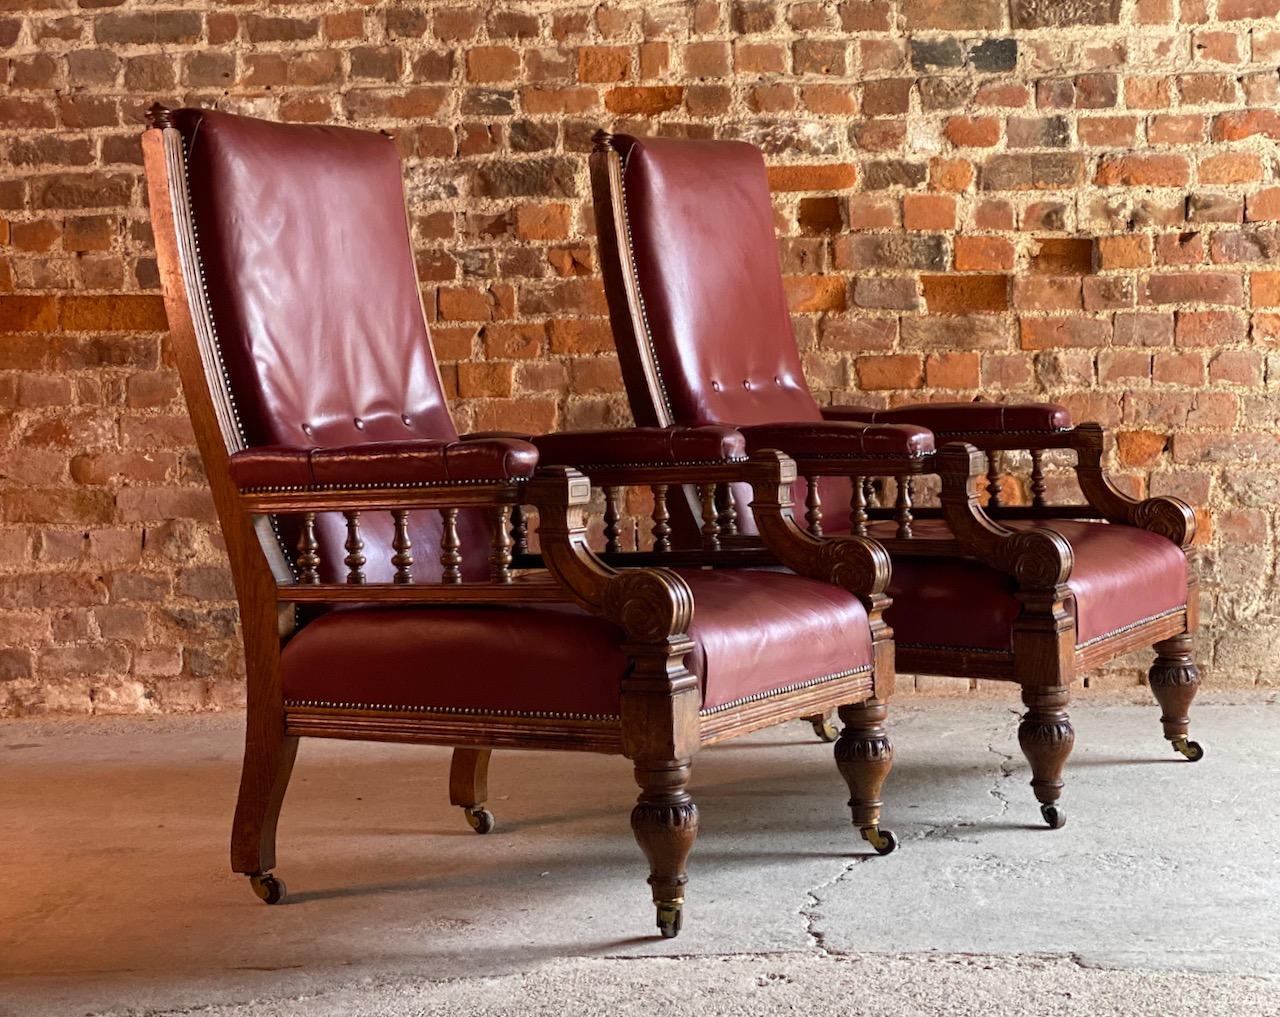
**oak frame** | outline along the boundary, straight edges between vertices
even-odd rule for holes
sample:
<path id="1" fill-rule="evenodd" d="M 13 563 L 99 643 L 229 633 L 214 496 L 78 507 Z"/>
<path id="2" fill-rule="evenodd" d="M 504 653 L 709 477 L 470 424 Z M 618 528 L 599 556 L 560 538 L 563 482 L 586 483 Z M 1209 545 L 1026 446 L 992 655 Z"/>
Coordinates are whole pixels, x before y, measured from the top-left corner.
<path id="1" fill-rule="evenodd" d="M 529 481 L 350 489 L 324 488 L 239 490 L 230 477 L 230 457 L 243 447 L 204 292 L 186 182 L 184 144 L 165 107 L 152 107 L 142 145 L 157 257 L 178 370 L 227 549 L 240 612 L 248 683 L 244 762 L 231 839 L 231 864 L 268 904 L 282 900 L 286 888 L 271 870 L 276 866 L 276 825 L 301 737 L 323 737 L 455 746 L 450 798 L 483 833 L 487 767 L 493 747 L 619 753 L 632 761 L 640 793 L 632 815 L 632 829 L 650 864 L 652 895 L 663 936 L 675 935 L 681 926 L 686 864 L 699 819 L 687 787 L 692 756 L 704 745 L 836 707 L 847 722 L 841 771 L 850 789 L 853 822 L 882 854 L 897 842 L 879 829 L 880 789 L 891 760 L 882 704 L 892 691 L 894 656 L 890 632 L 882 620 L 890 559 L 874 541 L 858 537 L 817 540 L 796 525 L 789 510 L 794 464 L 779 454 L 760 453 L 749 461 L 640 469 L 635 475 L 670 484 L 733 481 L 754 484 L 769 553 L 801 573 L 831 581 L 857 594 L 865 604 L 873 635 L 873 666 L 824 683 L 702 713 L 697 679 L 684 667 L 693 602 L 687 582 L 667 568 L 611 568 L 589 548 L 585 534 L 591 482 L 565 467 L 543 468 Z M 621 626 L 632 667 L 622 685 L 619 717 L 380 709 L 284 702 L 280 680 L 281 645 L 298 629 L 298 605 L 350 603 L 574 603 Z M 541 573 L 493 584 L 326 584 L 294 574 L 270 522 L 274 514 L 353 510 L 451 509 L 459 505 L 490 506 L 498 513 L 526 504 L 538 509 Z M 732 551 L 699 558 L 706 565 L 732 564 Z"/>
<path id="2" fill-rule="evenodd" d="M 862 520 L 899 518 L 897 537 L 876 536 L 891 556 L 974 558 L 1014 579 L 1021 607 L 1008 653 L 897 642 L 897 659 L 904 672 L 1019 683 L 1025 708 L 1018 737 L 1033 772 L 1031 784 L 1046 822 L 1055 829 L 1063 824 L 1061 772 L 1075 740 L 1066 711 L 1072 686 L 1090 669 L 1147 644 L 1158 654 L 1147 679 L 1161 708 L 1164 737 L 1191 762 L 1203 757 L 1203 748 L 1188 739 L 1188 709 L 1201 680 L 1192 656 L 1199 619 L 1198 584 L 1189 560 L 1186 606 L 1076 646 L 1068 580 L 1075 560 L 1069 542 L 1047 527 L 1009 528 L 1000 521 L 1084 518 L 1137 527 L 1170 539 L 1187 555 L 1195 535 L 1195 512 L 1181 500 L 1163 495 L 1139 501 L 1124 495 L 1107 476 L 1103 463 L 1109 437 L 1098 424 L 1089 423 L 1058 431 L 935 432 L 940 451 L 915 462 L 886 459 L 876 464 L 858 456 L 793 454 L 813 499 L 820 477 L 851 476 L 855 501 L 862 499 L 860 486 L 866 477 L 892 477 L 905 496 L 893 510 L 864 510 Z M 609 131 L 594 134 L 590 173 L 598 245 L 613 332 L 636 418 L 641 424 L 675 424 L 652 339 L 631 242 L 622 158 Z M 998 509 L 997 455 L 1002 450 L 1031 450 L 1040 487 L 1030 508 Z M 1074 450 L 1075 472 L 1087 504 L 1075 506 L 1044 505 L 1039 453 L 1050 448 Z M 911 533 L 910 480 L 926 473 L 940 477 L 940 508 L 914 517 L 945 519 L 951 538 L 922 538 Z M 806 515 L 812 530 L 820 533 L 821 511 L 815 503 Z M 982 506 L 978 491 L 985 478 L 990 505 Z M 649 399 L 639 405 L 633 391 L 642 387 Z M 870 532 L 860 523 L 855 532 Z"/>

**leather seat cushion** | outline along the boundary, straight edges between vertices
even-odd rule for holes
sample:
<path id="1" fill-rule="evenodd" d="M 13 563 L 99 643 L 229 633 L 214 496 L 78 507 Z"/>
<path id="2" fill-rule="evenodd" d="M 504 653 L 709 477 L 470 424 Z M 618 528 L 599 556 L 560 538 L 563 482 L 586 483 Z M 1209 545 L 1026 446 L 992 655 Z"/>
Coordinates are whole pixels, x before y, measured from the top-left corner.
<path id="1" fill-rule="evenodd" d="M 1067 584 L 1072 591 L 1077 624 L 1076 641 L 1078 646 L 1186 604 L 1187 568 L 1185 554 L 1169 540 L 1138 528 L 1075 520 L 1050 520 L 1038 523 L 1057 532 L 1071 544 L 1076 560 Z M 1004 650 L 1011 648 L 1011 629 L 1021 607 L 1014 597 L 1012 579 L 972 560 L 895 556 L 889 592 L 894 601 L 886 616 L 899 643 Z M 873 524 L 872 535 L 889 536 L 894 523 Z M 918 536 L 928 536 L 930 528 L 944 525 L 923 521 L 914 527 Z M 1013 528 L 1037 525 L 1012 521 L 1004 524 Z"/>
<path id="2" fill-rule="evenodd" d="M 618 715 L 621 682 L 627 667 L 620 628 L 573 607 L 360 607 L 330 612 L 306 625 L 284 648 L 281 667 L 284 698 L 291 702 L 363 704 L 370 707 Z M 695 614 L 690 634 L 696 644 L 685 663 L 701 682 L 705 710 L 796 684 L 867 668 L 873 659 L 867 614 L 856 597 L 837 587 L 785 573 L 755 570 L 679 570 L 694 592 Z"/>

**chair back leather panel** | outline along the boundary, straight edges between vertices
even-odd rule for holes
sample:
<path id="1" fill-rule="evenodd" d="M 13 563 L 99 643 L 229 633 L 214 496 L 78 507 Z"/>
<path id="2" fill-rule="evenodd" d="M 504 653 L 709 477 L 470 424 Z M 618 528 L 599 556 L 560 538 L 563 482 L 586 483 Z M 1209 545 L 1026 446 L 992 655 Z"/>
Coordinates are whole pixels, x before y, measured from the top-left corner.
<path id="1" fill-rule="evenodd" d="M 182 109 L 172 118 L 183 136 L 199 258 L 216 335 L 245 445 L 333 446 L 412 439 L 456 440 L 433 356 L 413 262 L 398 153 L 391 139 L 381 134 L 329 126 L 280 124 L 210 110 Z M 370 580 L 390 580 L 390 525 L 379 513 L 366 513 L 362 523 Z M 434 514 L 416 513 L 411 535 L 423 578 L 436 577 L 440 526 Z M 341 515 L 318 522 L 324 578 L 339 579 L 344 533 Z M 467 562 L 487 555 L 487 525 L 464 511 L 458 520 Z M 292 533 L 285 533 L 283 543 L 292 552 Z"/>
<path id="2" fill-rule="evenodd" d="M 687 425 L 721 423 L 738 425 L 822 419 L 819 409 L 808 389 L 795 342 L 779 265 L 772 207 L 763 158 L 755 147 L 740 142 L 636 138 L 619 134 L 612 140 L 623 161 L 623 193 L 630 230 L 630 241 L 648 324 L 648 340 L 659 365 L 669 411 L 674 423 Z M 652 398 L 631 384 L 632 403 Z"/>

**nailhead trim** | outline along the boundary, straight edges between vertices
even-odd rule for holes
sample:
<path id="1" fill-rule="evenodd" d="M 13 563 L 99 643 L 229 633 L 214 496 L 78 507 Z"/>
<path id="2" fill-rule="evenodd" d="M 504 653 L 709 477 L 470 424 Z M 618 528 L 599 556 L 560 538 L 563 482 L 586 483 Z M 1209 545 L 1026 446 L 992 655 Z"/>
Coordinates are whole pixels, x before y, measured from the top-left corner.
<path id="1" fill-rule="evenodd" d="M 711 716 L 724 711 L 779 695 L 801 690 L 847 677 L 872 671 L 874 665 L 868 664 L 856 668 L 795 683 L 769 690 L 760 692 L 707 709 L 700 710 L 700 716 Z"/>
<path id="2" fill-rule="evenodd" d="M 376 704 L 353 702 L 331 702 L 315 700 L 286 700 L 283 705 L 287 708 L 319 708 L 341 710 L 364 710 L 385 712 L 434 713 L 465 716 L 493 716 L 535 719 L 602 721 L 620 721 L 619 715 L 563 712 L 525 711 L 494 709 Z"/>
<path id="3" fill-rule="evenodd" d="M 515 486 L 527 482 L 525 477 L 500 481 L 478 479 L 365 484 L 315 485 L 284 485 L 248 487 L 240 489 L 242 494 L 275 493 L 361 491 L 361 490 L 439 488 L 488 485 L 505 483 Z"/>
<path id="4" fill-rule="evenodd" d="M 732 465 L 744 463 L 749 461 L 749 457 L 744 455 L 712 460 L 696 460 L 654 461 L 640 462 L 575 464 L 574 468 L 584 471 L 619 469 L 632 469 L 674 467 L 691 467 Z"/>
<path id="5" fill-rule="evenodd" d="M 1163 611 L 1125 625 L 1093 638 L 1083 643 L 1077 644 L 1077 649 L 1083 649 L 1110 638 L 1119 635 L 1132 631 L 1150 622 L 1169 617 L 1186 610 L 1186 604 Z"/>

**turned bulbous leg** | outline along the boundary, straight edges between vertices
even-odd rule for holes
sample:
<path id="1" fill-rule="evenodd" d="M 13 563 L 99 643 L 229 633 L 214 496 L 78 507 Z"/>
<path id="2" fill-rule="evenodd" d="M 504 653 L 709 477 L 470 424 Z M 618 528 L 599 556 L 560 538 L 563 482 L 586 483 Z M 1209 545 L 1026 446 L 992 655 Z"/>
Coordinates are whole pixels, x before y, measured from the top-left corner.
<path id="1" fill-rule="evenodd" d="M 849 805 L 853 824 L 858 827 L 863 837 L 881 854 L 890 854 L 897 846 L 897 839 L 891 831 L 880 829 L 881 795 L 882 786 L 892 766 L 893 749 L 885 727 L 887 708 L 885 703 L 873 699 L 858 703 L 839 707 L 839 717 L 845 726 L 835 743 L 834 754 L 837 766 L 850 791 Z"/>
<path id="2" fill-rule="evenodd" d="M 1041 806 L 1042 816 L 1050 827 L 1056 829 L 1065 825 L 1065 814 L 1058 804 L 1063 788 L 1062 771 L 1074 744 L 1075 735 L 1066 710 L 1070 693 L 1064 686 L 1022 687 L 1022 700 L 1027 709 L 1020 722 L 1018 733 L 1020 747 L 1031 765 L 1033 778 L 1030 785 Z"/>
<path id="3" fill-rule="evenodd" d="M 1200 684 L 1199 671 L 1193 660 L 1194 639 L 1191 634 L 1185 633 L 1154 644 L 1157 657 L 1149 672 L 1149 685 L 1162 710 L 1161 720 L 1165 738 L 1171 742 L 1175 750 L 1193 762 L 1203 758 L 1204 750 L 1198 742 L 1189 740 L 1189 710 Z"/>
<path id="4" fill-rule="evenodd" d="M 681 931 L 687 881 L 686 864 L 697 835 L 699 822 L 698 811 L 686 789 L 690 773 L 689 761 L 674 761 L 666 766 L 636 765 L 635 773 L 641 792 L 631 815 L 631 824 L 634 835 L 649 864 L 649 878 L 659 931 L 664 938 L 674 938 Z"/>

